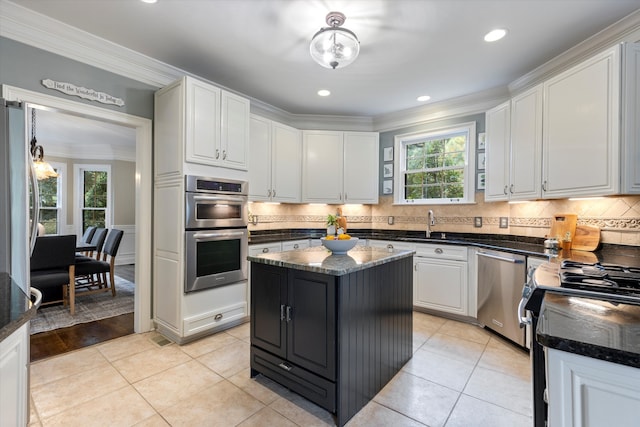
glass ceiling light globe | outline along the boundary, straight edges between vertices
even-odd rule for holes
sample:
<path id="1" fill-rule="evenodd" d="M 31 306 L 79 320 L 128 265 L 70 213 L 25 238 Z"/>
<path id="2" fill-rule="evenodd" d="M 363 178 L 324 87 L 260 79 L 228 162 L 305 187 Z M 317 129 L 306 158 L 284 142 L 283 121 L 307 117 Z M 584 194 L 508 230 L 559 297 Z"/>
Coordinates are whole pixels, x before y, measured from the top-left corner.
<path id="1" fill-rule="evenodd" d="M 337 12 L 330 12 L 326 18 L 326 22 L 330 27 L 321 28 L 313 37 L 310 46 L 310 53 L 312 57 L 316 62 L 324 67 L 333 69 L 346 67 L 358 57 L 360 45 L 358 38 L 352 31 L 340 27 L 346 19 L 343 13 Z"/>

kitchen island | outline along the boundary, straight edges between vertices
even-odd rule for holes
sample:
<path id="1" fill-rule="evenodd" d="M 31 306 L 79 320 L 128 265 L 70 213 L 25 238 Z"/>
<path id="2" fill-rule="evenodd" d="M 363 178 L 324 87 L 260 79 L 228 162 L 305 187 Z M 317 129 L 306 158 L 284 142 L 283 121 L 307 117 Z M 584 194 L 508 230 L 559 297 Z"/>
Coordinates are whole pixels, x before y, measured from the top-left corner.
<path id="1" fill-rule="evenodd" d="M 342 426 L 374 397 L 412 356 L 412 279 L 413 251 L 391 250 L 357 246 L 345 255 L 333 255 L 323 247 L 247 257 L 251 264 L 251 375 L 263 374 L 305 397 L 334 414 L 337 425 Z"/>

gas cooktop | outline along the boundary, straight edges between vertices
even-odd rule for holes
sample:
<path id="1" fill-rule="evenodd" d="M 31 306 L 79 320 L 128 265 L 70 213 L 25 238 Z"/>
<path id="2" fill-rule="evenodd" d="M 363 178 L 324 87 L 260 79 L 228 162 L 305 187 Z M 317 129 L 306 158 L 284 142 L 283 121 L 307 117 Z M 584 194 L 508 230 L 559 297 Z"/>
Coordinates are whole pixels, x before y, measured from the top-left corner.
<path id="1" fill-rule="evenodd" d="M 560 288 L 573 289 L 577 291 L 583 291 L 590 294 L 595 293 L 601 294 L 599 298 L 603 299 L 622 300 L 626 302 L 631 302 L 640 303 L 640 268 L 617 265 L 596 263 L 590 264 L 566 260 L 562 262 L 559 270 L 560 282 Z"/>

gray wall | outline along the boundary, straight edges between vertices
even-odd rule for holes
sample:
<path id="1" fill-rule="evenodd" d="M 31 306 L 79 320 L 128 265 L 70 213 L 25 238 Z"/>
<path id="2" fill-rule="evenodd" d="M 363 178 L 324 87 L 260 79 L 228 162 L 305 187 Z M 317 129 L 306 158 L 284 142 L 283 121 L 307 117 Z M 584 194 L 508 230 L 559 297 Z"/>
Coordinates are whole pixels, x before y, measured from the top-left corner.
<path id="1" fill-rule="evenodd" d="M 113 205 L 113 215 L 112 220 L 115 225 L 131 225 L 135 224 L 135 170 L 136 166 L 135 162 L 115 160 L 71 159 L 47 156 L 47 160 L 53 162 L 65 163 L 67 172 L 66 188 L 63 197 L 66 201 L 67 210 L 66 213 L 66 225 L 73 224 L 73 210 L 76 184 L 74 181 L 74 164 L 107 164 L 111 165 L 111 186 Z"/>
<path id="2" fill-rule="evenodd" d="M 383 196 L 383 183 L 384 179 L 383 174 L 384 161 L 383 152 L 385 148 L 394 146 L 394 140 L 395 136 L 405 134 L 426 131 L 448 126 L 452 126 L 463 123 L 476 122 L 476 134 L 485 133 L 485 114 L 481 113 L 473 115 L 431 122 L 380 133 L 379 138 L 379 194 Z M 394 170 L 394 181 L 396 178 L 397 171 Z M 485 151 L 476 149 L 476 157 L 478 151 Z M 398 153 L 394 153 L 394 162 L 396 154 Z M 476 145 L 477 143 L 477 134 L 476 136 Z"/>
<path id="3" fill-rule="evenodd" d="M 153 95 L 157 88 L 92 66 L 2 37 L 0 37 L 0 83 L 50 95 L 146 118 L 153 118 Z M 123 99 L 126 104 L 122 107 L 100 103 L 65 94 L 45 87 L 40 83 L 44 79 L 51 79 L 56 81 L 72 83 L 77 86 L 82 86 L 112 95 Z"/>

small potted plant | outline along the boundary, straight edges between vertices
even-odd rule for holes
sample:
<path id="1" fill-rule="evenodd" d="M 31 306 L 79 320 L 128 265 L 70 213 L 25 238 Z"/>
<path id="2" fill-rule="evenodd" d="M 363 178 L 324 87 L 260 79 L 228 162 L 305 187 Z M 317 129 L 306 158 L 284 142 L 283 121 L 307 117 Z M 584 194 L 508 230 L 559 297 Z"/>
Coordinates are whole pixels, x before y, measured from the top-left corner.
<path id="1" fill-rule="evenodd" d="M 338 220 L 336 215 L 329 214 L 326 221 L 327 227 L 327 235 L 330 236 L 334 236 L 336 233 L 336 228 L 338 224 Z"/>

